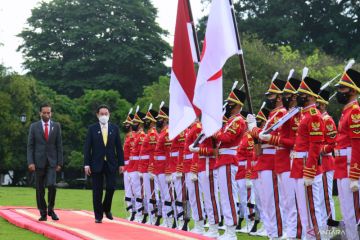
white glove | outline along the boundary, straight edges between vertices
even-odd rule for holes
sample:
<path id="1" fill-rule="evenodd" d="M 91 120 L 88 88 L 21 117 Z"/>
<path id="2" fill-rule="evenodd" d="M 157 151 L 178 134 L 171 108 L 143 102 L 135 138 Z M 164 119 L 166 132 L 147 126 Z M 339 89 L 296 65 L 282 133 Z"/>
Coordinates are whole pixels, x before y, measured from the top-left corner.
<path id="1" fill-rule="evenodd" d="M 156 176 L 152 173 L 149 173 L 150 178 L 152 181 L 155 177 Z"/>
<path id="2" fill-rule="evenodd" d="M 166 181 L 167 183 L 171 183 L 172 181 L 172 175 L 170 174 L 166 174 Z"/>
<path id="3" fill-rule="evenodd" d="M 180 172 L 176 172 L 176 178 L 182 178 L 182 173 Z"/>
<path id="4" fill-rule="evenodd" d="M 304 181 L 304 184 L 307 188 L 307 186 L 311 186 L 313 184 L 314 180 L 315 179 L 311 178 L 303 177 Z"/>
<path id="5" fill-rule="evenodd" d="M 248 125 L 248 130 L 251 131 L 256 127 L 256 118 L 254 114 L 248 114 L 246 120 L 246 121 Z"/>
<path id="6" fill-rule="evenodd" d="M 196 174 L 192 172 L 191 171 L 190 176 L 191 181 L 195 182 L 196 181 L 198 180 L 197 174 Z"/>
<path id="7" fill-rule="evenodd" d="M 250 179 L 246 179 L 246 187 L 247 189 L 252 188 L 253 184 L 251 180 Z"/>
<path id="8" fill-rule="evenodd" d="M 356 192 L 359 191 L 359 181 L 357 180 L 350 180 L 350 188 L 352 192 Z"/>
<path id="9" fill-rule="evenodd" d="M 266 134 L 262 131 L 259 135 L 259 138 L 264 141 L 269 141 L 271 139 L 271 135 L 270 134 Z"/>
<path id="10" fill-rule="evenodd" d="M 198 147 L 194 147 L 194 144 L 192 144 L 189 146 L 189 150 L 194 153 L 196 153 L 200 151 L 200 148 Z"/>

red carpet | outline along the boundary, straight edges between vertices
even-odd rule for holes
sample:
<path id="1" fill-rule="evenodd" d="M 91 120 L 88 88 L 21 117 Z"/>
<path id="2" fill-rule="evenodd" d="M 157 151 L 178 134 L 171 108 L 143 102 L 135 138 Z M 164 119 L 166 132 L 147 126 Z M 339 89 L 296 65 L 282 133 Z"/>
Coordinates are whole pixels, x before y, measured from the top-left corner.
<path id="1" fill-rule="evenodd" d="M 51 239 L 62 240 L 96 239 L 100 240 L 110 239 L 139 239 L 144 238 L 147 240 L 159 240 L 164 239 L 168 240 L 175 239 L 209 239 L 202 236 L 183 231 L 135 223 L 128 221 L 124 219 L 116 218 L 112 221 L 104 218 L 102 224 L 94 224 L 94 217 L 92 212 L 81 210 L 71 210 L 57 209 L 56 212 L 60 219 L 59 221 L 52 221 L 49 217 L 47 222 L 42 222 L 36 221 L 39 217 L 39 213 L 37 209 L 28 207 L 0 207 L 0 216 L 2 217 L 11 223 L 22 228 L 30 230 L 36 233 L 41 234 Z"/>

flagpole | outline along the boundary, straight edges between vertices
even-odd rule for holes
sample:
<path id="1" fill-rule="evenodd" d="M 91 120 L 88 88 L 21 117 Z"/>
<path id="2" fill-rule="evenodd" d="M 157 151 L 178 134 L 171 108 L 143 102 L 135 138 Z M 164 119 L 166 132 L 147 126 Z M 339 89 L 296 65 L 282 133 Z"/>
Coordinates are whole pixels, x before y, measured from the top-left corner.
<path id="1" fill-rule="evenodd" d="M 185 0 L 187 1 L 187 5 L 189 17 L 191 22 L 193 36 L 195 47 L 197 58 L 197 63 L 200 63 L 200 52 L 198 40 L 196 32 L 193 18 L 192 11 L 190 3 L 190 0 Z"/>
<path id="2" fill-rule="evenodd" d="M 234 11 L 233 4 L 232 0 L 229 0 L 230 6 L 231 6 L 231 10 L 235 32 L 237 44 L 239 52 L 238 57 L 239 55 L 239 60 L 240 64 L 242 77 L 244 82 L 244 86 L 247 97 L 248 105 L 248 109 L 250 113 L 251 113 L 255 112 L 253 110 L 251 98 L 248 81 L 246 71 L 244 59 L 238 30 Z"/>

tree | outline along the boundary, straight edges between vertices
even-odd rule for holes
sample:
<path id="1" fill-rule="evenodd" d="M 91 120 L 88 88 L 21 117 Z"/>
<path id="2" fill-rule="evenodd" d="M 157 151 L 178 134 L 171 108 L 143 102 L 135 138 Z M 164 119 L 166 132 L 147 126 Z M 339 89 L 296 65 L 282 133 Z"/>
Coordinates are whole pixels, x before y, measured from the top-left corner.
<path id="1" fill-rule="evenodd" d="M 40 6 L 32 10 L 32 15 L 27 21 L 29 27 L 25 29 L 18 35 L 24 39 L 24 44 L 17 49 L 25 55 L 25 66 L 29 69 L 31 74 L 54 89 L 59 93 L 74 97 L 82 96 L 84 89 L 116 89 L 127 99 L 131 101 L 135 100 L 143 85 L 147 85 L 168 71 L 162 62 L 170 55 L 170 46 L 161 38 L 167 34 L 155 21 L 157 12 L 150 0 L 123 0 L 119 1 L 107 0 L 54 0 L 49 2 L 42 2 Z"/>
<path id="2" fill-rule="evenodd" d="M 236 1 L 234 5 L 240 32 L 251 34 L 256 34 L 267 43 L 287 46 L 288 45 L 297 50 L 310 54 L 317 48 L 330 55 L 346 58 L 354 57 L 360 59 L 360 26 L 358 21 L 360 16 L 360 2 L 357 0 L 316 0 L 302 1 L 280 0 L 245 0 L 243 1 Z M 201 22 L 203 26 L 205 22 Z"/>
<path id="3" fill-rule="evenodd" d="M 168 76 L 160 76 L 158 81 L 151 84 L 151 85 L 143 87 L 143 93 L 142 97 L 138 98 L 135 104 L 140 106 L 140 107 L 144 112 L 147 111 L 148 107 L 150 103 L 153 103 L 153 109 L 157 111 L 162 100 L 163 101 L 165 102 L 168 107 L 169 105 L 169 88 L 170 80 Z"/>

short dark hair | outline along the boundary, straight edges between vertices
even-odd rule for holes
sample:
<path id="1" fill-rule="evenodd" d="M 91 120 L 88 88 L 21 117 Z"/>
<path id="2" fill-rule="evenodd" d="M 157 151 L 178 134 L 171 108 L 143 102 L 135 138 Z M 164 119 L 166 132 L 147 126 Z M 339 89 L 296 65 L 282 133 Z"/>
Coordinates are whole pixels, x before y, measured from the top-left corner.
<path id="1" fill-rule="evenodd" d="M 41 112 L 42 110 L 42 108 L 46 107 L 50 107 L 51 109 L 51 105 L 48 103 L 44 103 L 40 105 L 39 111 Z"/>
<path id="2" fill-rule="evenodd" d="M 100 109 L 106 108 L 104 109 L 107 109 L 110 113 L 110 111 L 109 107 L 105 104 L 102 104 L 98 106 L 97 109 L 96 113 L 99 113 Z"/>

